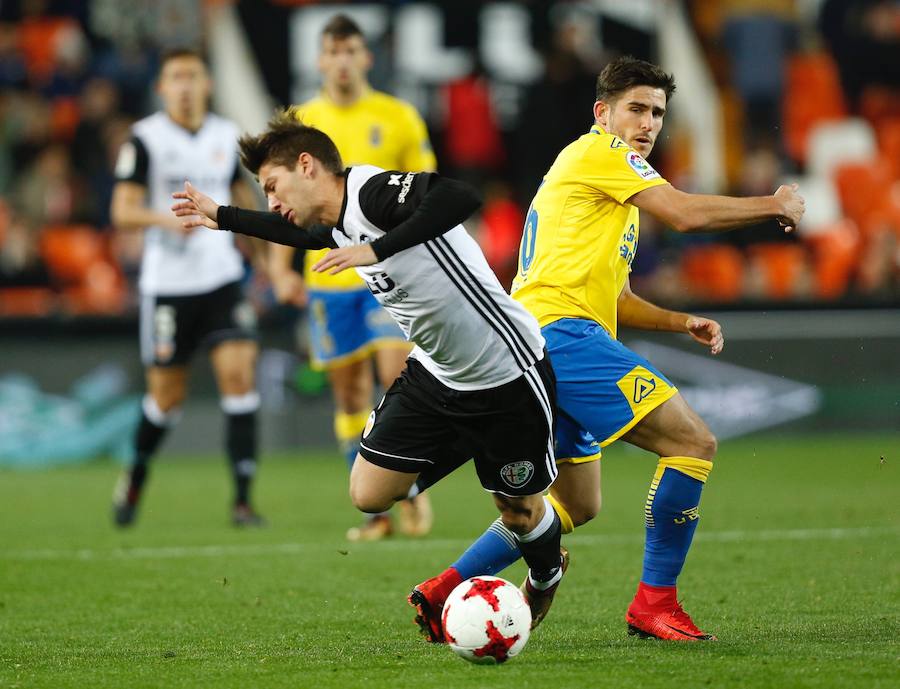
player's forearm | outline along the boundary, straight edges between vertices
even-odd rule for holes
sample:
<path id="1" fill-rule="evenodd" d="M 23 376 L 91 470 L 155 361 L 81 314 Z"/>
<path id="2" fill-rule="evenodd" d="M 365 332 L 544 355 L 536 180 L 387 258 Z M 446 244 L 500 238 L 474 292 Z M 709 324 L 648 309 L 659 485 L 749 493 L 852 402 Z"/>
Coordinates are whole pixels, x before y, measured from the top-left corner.
<path id="1" fill-rule="evenodd" d="M 159 226 L 168 227 L 176 220 L 175 216 L 169 213 L 165 214 L 143 206 L 113 204 L 110 215 L 114 226 L 122 230 L 141 230 L 153 226 Z"/>
<path id="2" fill-rule="evenodd" d="M 622 293 L 619 298 L 617 306 L 617 319 L 618 325 L 637 329 L 673 332 L 685 332 L 689 314 L 670 310 L 659 307 L 639 297 L 629 290 Z"/>
<path id="3" fill-rule="evenodd" d="M 685 194 L 686 199 L 680 208 L 674 209 L 675 223 L 670 223 L 677 231 L 689 233 L 721 232 L 778 218 L 784 211 L 780 204 L 774 196 L 743 197 L 733 197 L 713 195 Z"/>
<path id="4" fill-rule="evenodd" d="M 216 221 L 220 229 L 235 232 L 262 239 L 267 241 L 293 247 L 314 249 L 325 248 L 329 246 L 303 228 L 295 226 L 277 213 L 249 210 L 232 206 L 219 206 L 216 217 Z"/>
<path id="5" fill-rule="evenodd" d="M 381 237 L 370 244 L 379 261 L 411 247 L 434 239 L 465 221 L 481 206 L 481 198 L 477 191 L 467 184 L 450 179 L 438 178 L 428 190 L 417 209 L 409 218 Z"/>
<path id="6" fill-rule="evenodd" d="M 278 275 L 292 270 L 292 262 L 295 251 L 294 247 L 281 244 L 274 244 L 269 247 L 267 259 L 267 269 L 270 276 Z"/>

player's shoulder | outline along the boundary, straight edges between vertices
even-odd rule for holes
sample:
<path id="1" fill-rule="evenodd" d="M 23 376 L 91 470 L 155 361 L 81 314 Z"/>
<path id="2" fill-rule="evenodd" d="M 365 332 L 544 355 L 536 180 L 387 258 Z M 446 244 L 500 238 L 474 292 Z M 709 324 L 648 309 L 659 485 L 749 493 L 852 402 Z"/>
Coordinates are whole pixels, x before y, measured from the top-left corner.
<path id="1" fill-rule="evenodd" d="M 141 137 L 146 137 L 161 133 L 168 129 L 170 121 L 166 114 L 162 111 L 158 111 L 139 120 L 133 123 L 131 127 L 132 134 Z"/>
<path id="2" fill-rule="evenodd" d="M 221 131 L 230 135 L 234 133 L 235 137 L 239 132 L 240 128 L 237 123 L 229 119 L 215 113 L 207 113 L 205 124 L 216 131 Z"/>

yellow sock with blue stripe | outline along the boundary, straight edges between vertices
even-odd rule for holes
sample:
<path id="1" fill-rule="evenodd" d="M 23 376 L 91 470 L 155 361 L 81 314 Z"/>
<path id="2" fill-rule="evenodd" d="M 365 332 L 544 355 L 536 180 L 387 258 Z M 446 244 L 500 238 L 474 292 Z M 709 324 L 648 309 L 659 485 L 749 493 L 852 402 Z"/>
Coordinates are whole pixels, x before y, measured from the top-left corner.
<path id="1" fill-rule="evenodd" d="M 334 430 L 340 449 L 348 464 L 348 468 L 352 469 L 358 451 L 362 433 L 367 423 L 371 412 L 367 411 L 354 413 L 347 413 L 337 410 L 334 417 Z"/>
<path id="2" fill-rule="evenodd" d="M 645 506 L 646 541 L 641 581 L 652 586 L 674 586 L 684 564 L 699 518 L 699 503 L 703 486 L 712 468 L 712 462 L 704 459 L 680 456 L 676 457 L 661 457 L 651 485 Z"/>

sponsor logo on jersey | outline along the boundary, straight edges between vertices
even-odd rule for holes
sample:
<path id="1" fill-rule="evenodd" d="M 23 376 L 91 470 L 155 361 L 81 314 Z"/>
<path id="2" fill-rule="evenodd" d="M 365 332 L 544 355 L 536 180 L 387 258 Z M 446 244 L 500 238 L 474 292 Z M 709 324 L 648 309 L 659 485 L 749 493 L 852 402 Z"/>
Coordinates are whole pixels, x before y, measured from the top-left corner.
<path id="1" fill-rule="evenodd" d="M 629 165 L 638 175 L 644 179 L 649 179 L 658 178 L 659 174 L 637 153 L 633 151 L 626 152 L 626 160 Z"/>
<path id="2" fill-rule="evenodd" d="M 399 174 L 395 175 L 391 173 L 388 183 L 389 186 L 400 186 L 401 188 L 397 198 L 398 204 L 403 204 L 411 188 L 412 182 L 416 174 L 411 172 L 405 175 Z"/>
<path id="3" fill-rule="evenodd" d="M 503 481 L 512 488 L 518 488 L 526 484 L 534 474 L 534 467 L 532 463 L 528 461 L 516 461 L 504 465 L 500 470 L 500 475 Z"/>
<path id="4" fill-rule="evenodd" d="M 370 131 L 370 146 L 376 147 L 380 145 L 382 140 L 382 135 L 381 128 L 377 125 L 373 125 Z"/>

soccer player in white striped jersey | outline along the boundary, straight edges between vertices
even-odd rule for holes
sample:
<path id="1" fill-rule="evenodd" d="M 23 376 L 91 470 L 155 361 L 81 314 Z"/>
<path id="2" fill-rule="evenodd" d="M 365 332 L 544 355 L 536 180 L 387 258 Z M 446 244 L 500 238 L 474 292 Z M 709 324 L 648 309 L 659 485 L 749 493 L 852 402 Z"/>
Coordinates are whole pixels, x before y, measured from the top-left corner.
<path id="1" fill-rule="evenodd" d="M 325 134 L 282 115 L 272 120 L 264 134 L 241 138 L 242 163 L 259 178 L 272 213 L 261 213 L 220 205 L 188 185 L 173 208 L 188 226 L 226 229 L 301 248 L 333 248 L 314 268 L 332 274 L 353 267 L 414 345 L 405 370 L 370 416 L 351 475 L 350 494 L 355 507 L 367 513 L 381 512 L 473 457 L 481 485 L 492 494 L 504 524 L 513 532 L 530 571 L 524 588 L 532 609 L 543 608 L 560 583 L 567 563 L 560 550 L 561 523 L 553 507 L 542 495 L 556 477 L 553 444 L 555 383 L 536 320 L 506 293 L 462 223 L 481 205 L 477 193 L 467 185 L 429 173 L 387 171 L 371 166 L 344 167 L 333 143 Z"/>

